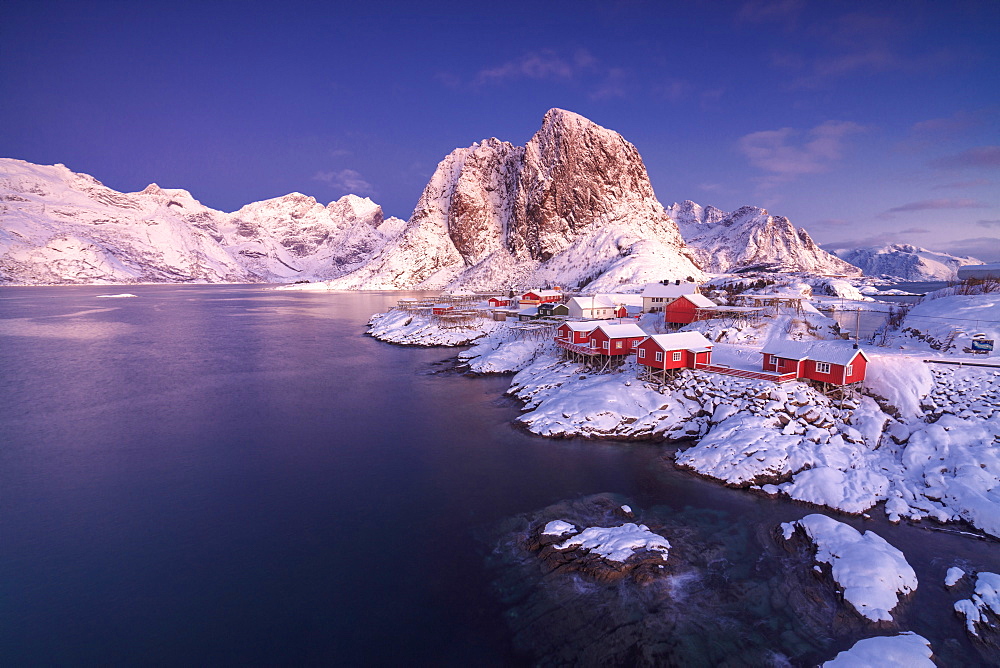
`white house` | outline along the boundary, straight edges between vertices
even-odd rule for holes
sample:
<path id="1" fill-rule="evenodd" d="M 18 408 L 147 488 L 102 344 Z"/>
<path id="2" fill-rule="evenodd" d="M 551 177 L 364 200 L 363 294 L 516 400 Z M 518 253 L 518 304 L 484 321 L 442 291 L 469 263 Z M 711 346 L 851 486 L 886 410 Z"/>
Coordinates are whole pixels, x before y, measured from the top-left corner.
<path id="1" fill-rule="evenodd" d="M 666 304 L 671 302 L 683 295 L 699 294 L 698 284 L 686 282 L 676 281 L 668 284 L 654 283 L 646 284 L 641 295 L 643 310 L 647 312 L 661 312 Z"/>
<path id="2" fill-rule="evenodd" d="M 610 319 L 625 315 L 627 307 L 642 307 L 642 295 L 635 294 L 613 293 L 604 293 L 590 296 L 572 298 L 568 303 L 569 309 L 569 317 L 601 319 Z"/>

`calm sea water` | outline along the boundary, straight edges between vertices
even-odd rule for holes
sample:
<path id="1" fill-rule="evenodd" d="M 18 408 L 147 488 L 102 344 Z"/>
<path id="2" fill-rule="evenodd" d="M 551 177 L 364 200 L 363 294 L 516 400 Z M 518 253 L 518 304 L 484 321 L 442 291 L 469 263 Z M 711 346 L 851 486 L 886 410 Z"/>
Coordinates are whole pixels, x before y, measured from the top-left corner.
<path id="1" fill-rule="evenodd" d="M 502 397 L 509 378 L 470 378 L 446 371 L 454 350 L 394 347 L 363 336 L 367 317 L 395 302 L 400 293 L 318 294 L 267 291 L 255 286 L 134 286 L 135 299 L 99 298 L 124 291 L 121 287 L 0 288 L 0 662 L 4 665 L 263 665 L 508 665 L 543 659 L 544 646 L 521 627 L 515 640 L 511 631 L 512 603 L 501 594 L 514 572 L 497 565 L 496 532 L 513 518 L 595 493 L 610 492 L 665 515 L 676 513 L 701 531 L 742 531 L 739 560 L 770 564 L 777 552 L 766 536 L 775 524 L 815 511 L 807 506 L 756 497 L 671 469 L 660 445 L 540 439 L 511 426 L 520 406 Z M 905 551 L 922 581 L 906 610 L 903 624 L 965 661 L 974 656 L 939 581 L 950 564 L 996 569 L 996 544 L 921 528 L 849 519 L 856 526 L 874 529 Z M 866 634 L 849 629 L 821 641 L 817 651 L 826 657 Z M 760 624 L 750 609 L 738 624 Z"/>

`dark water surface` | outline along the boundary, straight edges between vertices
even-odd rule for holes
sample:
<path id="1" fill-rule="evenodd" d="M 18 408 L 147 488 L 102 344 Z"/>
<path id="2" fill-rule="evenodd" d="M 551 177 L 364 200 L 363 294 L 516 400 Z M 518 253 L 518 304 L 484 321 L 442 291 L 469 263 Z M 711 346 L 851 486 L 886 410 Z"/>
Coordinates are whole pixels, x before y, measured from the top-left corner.
<path id="1" fill-rule="evenodd" d="M 731 490 L 664 465 L 662 446 L 538 439 L 511 426 L 519 406 L 501 396 L 510 378 L 473 378 L 439 372 L 455 350 L 389 346 L 363 335 L 367 318 L 403 297 L 402 293 L 319 294 L 264 291 L 256 285 L 0 288 L 0 665 L 184 664 L 495 665 L 520 663 L 533 657 L 530 633 L 515 646 L 496 585 L 499 575 L 489 567 L 488 536 L 512 517 L 594 493 L 615 492 L 641 507 L 671 508 L 748 531 L 739 559 L 763 560 L 775 549 L 759 534 L 816 509 Z M 916 630 L 961 657 L 975 656 L 949 606 L 957 597 L 940 586 L 945 570 L 957 561 L 971 568 L 996 568 L 996 544 L 915 527 L 849 520 L 856 527 L 873 528 L 906 553 L 922 584 L 904 613 L 904 630 Z M 847 633 L 824 642 L 829 656 L 867 634 Z M 128 290 L 138 299 L 98 298 Z"/>

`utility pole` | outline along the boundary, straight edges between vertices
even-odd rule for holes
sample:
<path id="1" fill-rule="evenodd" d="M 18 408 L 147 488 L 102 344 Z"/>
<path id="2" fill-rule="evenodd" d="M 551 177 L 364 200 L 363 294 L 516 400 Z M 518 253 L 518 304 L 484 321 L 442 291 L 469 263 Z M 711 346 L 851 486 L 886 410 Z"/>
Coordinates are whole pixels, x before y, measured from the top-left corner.
<path id="1" fill-rule="evenodd" d="M 861 310 L 859 306 L 856 311 L 856 335 L 855 340 L 857 344 L 859 342 L 860 322 L 860 314 Z"/>

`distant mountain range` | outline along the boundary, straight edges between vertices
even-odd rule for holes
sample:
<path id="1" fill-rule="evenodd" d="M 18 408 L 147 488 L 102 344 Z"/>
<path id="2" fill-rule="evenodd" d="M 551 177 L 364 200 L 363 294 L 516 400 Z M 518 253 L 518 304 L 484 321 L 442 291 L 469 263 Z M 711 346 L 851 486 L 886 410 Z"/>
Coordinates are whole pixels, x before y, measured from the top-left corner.
<path id="1" fill-rule="evenodd" d="M 172 282 L 287 282 L 302 278 L 326 279 L 362 264 L 402 230 L 403 221 L 391 218 L 384 221 L 381 208 L 370 200 L 348 195 L 326 206 L 298 193 L 250 204 L 233 213 L 224 213 L 202 205 L 185 190 L 163 189 L 154 184 L 137 193 L 122 193 L 106 187 L 91 176 L 72 172 L 63 165 L 42 166 L 11 159 L 0 159 L 0 280 L 26 284 Z"/>
<path id="2" fill-rule="evenodd" d="M 980 260 L 970 257 L 956 256 L 929 250 L 908 244 L 895 244 L 877 247 L 866 247 L 834 251 L 840 258 L 862 269 L 866 275 L 913 282 L 957 280 L 958 267 L 973 264 L 983 264 Z"/>
<path id="3" fill-rule="evenodd" d="M 348 195 L 325 206 L 298 192 L 249 205 L 229 214 L 201 205 L 188 191 L 150 186 L 138 193 L 121 193 L 61 165 L 43 166 L 12 159 L 0 159 L 0 282 L 24 284 L 171 282 L 267 282 L 324 281 L 333 289 L 459 288 L 497 289 L 532 285 L 575 285 L 605 292 L 619 285 L 669 279 L 702 279 L 706 274 L 753 270 L 860 275 L 852 254 L 839 258 L 819 248 L 805 231 L 763 209 L 745 206 L 731 213 L 687 201 L 664 208 L 656 198 L 638 150 L 618 134 L 569 111 L 551 109 L 538 131 L 524 147 L 492 138 L 451 152 L 438 166 L 408 221 L 384 217 L 381 208 L 369 199 Z"/>

